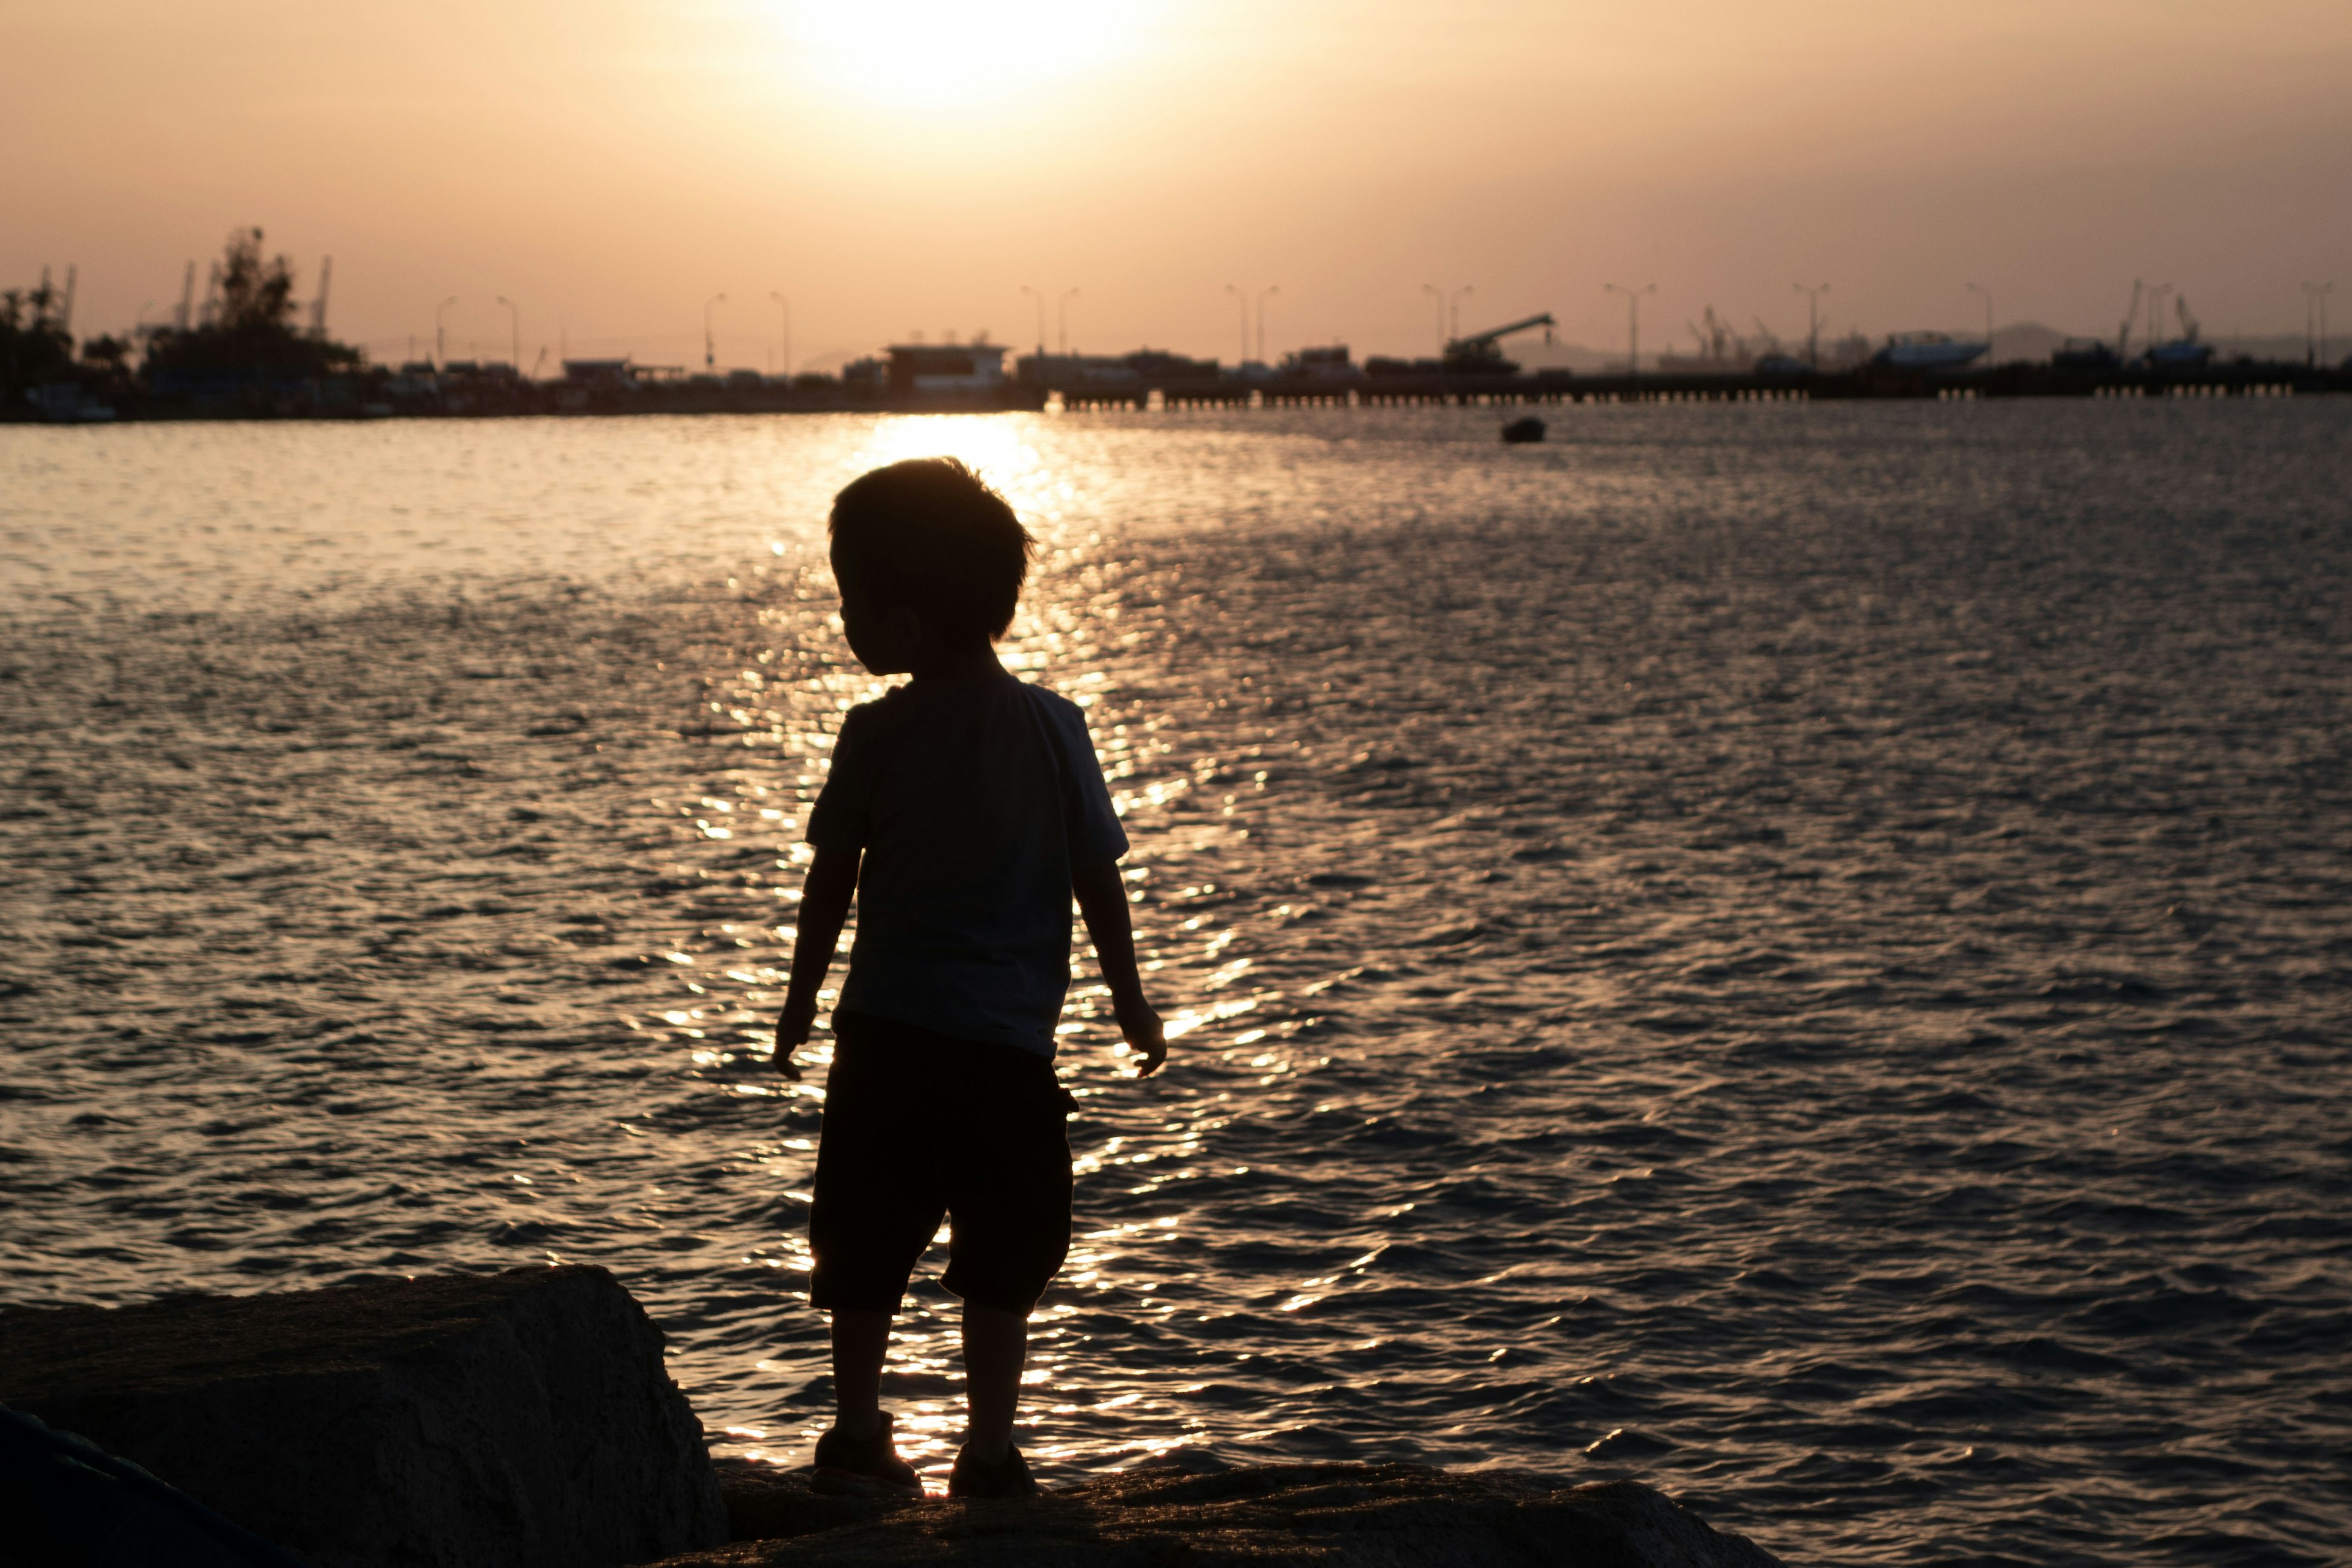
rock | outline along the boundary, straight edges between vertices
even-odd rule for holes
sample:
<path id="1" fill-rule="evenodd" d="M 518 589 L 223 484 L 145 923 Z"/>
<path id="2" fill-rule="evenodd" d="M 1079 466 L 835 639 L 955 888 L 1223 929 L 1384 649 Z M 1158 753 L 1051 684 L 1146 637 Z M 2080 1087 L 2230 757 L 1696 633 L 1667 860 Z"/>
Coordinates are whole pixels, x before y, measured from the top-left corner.
<path id="1" fill-rule="evenodd" d="M 70 1434 L 54 1432 L 26 1413 L 0 1406 L 0 1564 L 73 1565 L 84 1568 L 309 1568 L 268 1542 L 242 1530 L 140 1469 Z"/>
<path id="2" fill-rule="evenodd" d="M 790 1468 L 761 1461 L 730 1458 L 714 1460 L 730 1526 L 730 1540 L 740 1542 L 789 1538 L 890 1517 L 902 1510 L 921 1506 L 908 1500 L 835 1496 L 817 1493 L 811 1487 L 812 1471 L 810 1468 Z"/>
<path id="3" fill-rule="evenodd" d="M 627 1292 L 603 1268 L 567 1267 L 390 1280 L 248 1297 L 181 1297 L 119 1310 L 81 1307 L 0 1309 L 0 1401 L 89 1439 L 320 1568 L 612 1568 L 726 1541 L 725 1510 L 697 1420 L 663 1365 L 660 1334 Z"/>
<path id="4" fill-rule="evenodd" d="M 930 1568 L 1780 1568 L 1779 1560 L 1739 1535 L 1717 1531 L 1654 1489 L 1626 1481 L 1569 1486 L 1524 1473 L 1451 1471 L 1403 1465 L 1258 1465 L 1196 1474 L 1199 1465 L 1131 1469 L 1023 1502 L 900 1502 L 823 1498 L 808 1490 L 809 1473 L 730 1461 L 723 1468 L 730 1510 L 745 1529 L 771 1537 L 667 1560 L 660 1568 L 818 1568 L 924 1564 Z"/>

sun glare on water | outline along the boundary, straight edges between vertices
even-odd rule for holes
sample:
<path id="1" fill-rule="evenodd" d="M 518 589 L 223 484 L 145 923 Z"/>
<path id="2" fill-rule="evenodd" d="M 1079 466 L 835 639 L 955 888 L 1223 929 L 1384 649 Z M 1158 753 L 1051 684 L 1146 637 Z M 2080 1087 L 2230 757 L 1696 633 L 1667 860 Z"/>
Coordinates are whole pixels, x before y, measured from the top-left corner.
<path id="1" fill-rule="evenodd" d="M 947 456 L 959 458 L 1007 499 L 1033 527 L 1051 520 L 1057 503 L 1061 484 L 1032 437 L 1042 416 L 1013 414 L 988 416 L 965 415 L 890 416 L 880 421 L 859 450 L 853 467 L 859 472 L 907 458 Z"/>
<path id="2" fill-rule="evenodd" d="M 1142 0 L 1002 0 L 996 4 L 957 3 L 953 0 L 869 0 L 849 5 L 817 0 L 778 8 L 793 53 L 806 71 L 830 93 L 914 112 L 967 110 L 1078 78 L 1140 52 L 1160 5 Z"/>

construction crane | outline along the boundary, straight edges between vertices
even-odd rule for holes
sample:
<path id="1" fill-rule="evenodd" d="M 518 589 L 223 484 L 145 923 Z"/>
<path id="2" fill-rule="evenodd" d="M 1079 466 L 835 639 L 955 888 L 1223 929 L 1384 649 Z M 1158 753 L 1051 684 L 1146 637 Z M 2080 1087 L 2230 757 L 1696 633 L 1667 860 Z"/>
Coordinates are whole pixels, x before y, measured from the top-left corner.
<path id="1" fill-rule="evenodd" d="M 1747 357 L 1746 344 L 1730 327 L 1727 321 L 1719 317 L 1709 303 L 1700 321 L 1686 321 L 1686 326 L 1698 344 L 1699 357 L 1711 362 L 1727 363 Z"/>
<path id="2" fill-rule="evenodd" d="M 2128 347 L 2134 321 L 2137 319 L 2146 286 L 2143 280 L 2135 279 L 2132 300 L 2119 330 L 2116 352 L 2117 361 L 2128 359 Z"/>
<path id="3" fill-rule="evenodd" d="M 1447 341 L 1444 348 L 1443 365 L 1447 374 L 1511 374 L 1519 367 L 1503 356 L 1499 344 L 1502 338 L 1539 326 L 1546 329 L 1546 342 L 1550 343 L 1556 321 L 1548 311 L 1487 331 Z"/>
<path id="4" fill-rule="evenodd" d="M 312 302 L 310 335 L 314 340 L 324 341 L 326 336 L 326 321 L 331 273 L 331 257 L 322 257 L 320 268 L 317 295 Z"/>

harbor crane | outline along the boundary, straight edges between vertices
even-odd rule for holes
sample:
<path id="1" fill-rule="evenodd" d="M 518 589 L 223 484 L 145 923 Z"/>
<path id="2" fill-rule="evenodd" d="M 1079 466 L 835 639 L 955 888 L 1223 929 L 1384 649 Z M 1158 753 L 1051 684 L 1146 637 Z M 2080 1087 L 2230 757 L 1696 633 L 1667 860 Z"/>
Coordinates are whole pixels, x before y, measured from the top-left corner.
<path id="1" fill-rule="evenodd" d="M 1447 374 L 1512 374 L 1520 367 L 1504 357 L 1499 346 L 1503 338 L 1540 326 L 1546 330 L 1546 342 L 1550 343 L 1556 321 L 1551 313 L 1544 312 L 1485 331 L 1449 340 L 1444 347 L 1443 366 Z"/>

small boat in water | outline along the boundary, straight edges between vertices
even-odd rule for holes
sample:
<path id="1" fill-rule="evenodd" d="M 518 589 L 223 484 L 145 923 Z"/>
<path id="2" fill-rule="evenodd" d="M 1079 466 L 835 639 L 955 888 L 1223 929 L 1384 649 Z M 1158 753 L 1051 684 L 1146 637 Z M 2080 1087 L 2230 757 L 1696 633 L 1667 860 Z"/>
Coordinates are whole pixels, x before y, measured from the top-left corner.
<path id="1" fill-rule="evenodd" d="M 1500 437 L 1504 444 L 1527 444 L 1540 443 L 1545 438 L 1546 426 L 1539 418 L 1529 416 L 1510 422 L 1502 426 Z"/>

